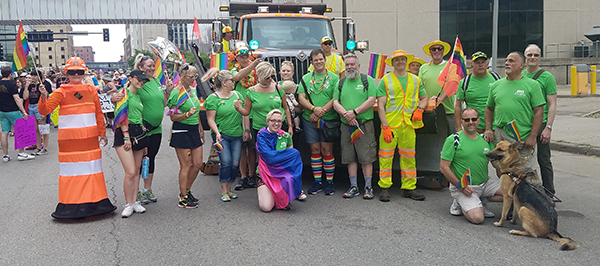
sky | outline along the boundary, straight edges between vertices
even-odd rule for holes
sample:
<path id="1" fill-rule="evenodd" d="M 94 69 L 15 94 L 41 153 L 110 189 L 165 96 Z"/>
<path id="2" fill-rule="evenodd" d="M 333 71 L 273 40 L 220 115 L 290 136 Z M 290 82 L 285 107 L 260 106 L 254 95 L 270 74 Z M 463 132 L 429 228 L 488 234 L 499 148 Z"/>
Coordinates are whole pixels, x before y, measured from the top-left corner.
<path id="1" fill-rule="evenodd" d="M 108 24 L 106 25 L 72 25 L 73 31 L 86 31 L 90 33 L 96 32 L 101 34 L 75 35 L 73 37 L 74 46 L 92 46 L 95 53 L 94 58 L 96 62 L 118 62 L 124 53 L 123 45 L 123 41 L 126 37 L 125 26 L 124 24 Z M 109 29 L 109 42 L 104 42 L 102 32 L 104 27 Z"/>

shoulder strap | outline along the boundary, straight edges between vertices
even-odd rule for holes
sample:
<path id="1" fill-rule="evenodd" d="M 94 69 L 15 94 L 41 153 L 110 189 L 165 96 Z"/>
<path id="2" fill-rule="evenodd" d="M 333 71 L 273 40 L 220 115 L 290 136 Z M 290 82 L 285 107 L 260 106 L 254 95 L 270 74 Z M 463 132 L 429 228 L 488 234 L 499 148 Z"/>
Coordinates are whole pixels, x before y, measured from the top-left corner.
<path id="1" fill-rule="evenodd" d="M 464 93 L 466 94 L 466 91 L 468 87 L 468 85 L 470 81 L 472 74 L 468 74 L 464 79 L 462 88 Z"/>
<path id="2" fill-rule="evenodd" d="M 497 80 L 501 79 L 500 75 L 498 73 L 491 71 L 488 73 L 491 74 L 495 80 Z"/>
<path id="3" fill-rule="evenodd" d="M 279 88 L 280 88 L 280 85 L 276 84 L 276 90 L 281 99 L 283 99 L 282 94 L 281 96 L 281 92 Z"/>
<path id="4" fill-rule="evenodd" d="M 238 100 L 240 100 L 239 93 L 238 95 L 237 91 L 233 91 L 233 92 L 236 96 Z"/>
<path id="5" fill-rule="evenodd" d="M 363 73 L 359 74 L 361 75 L 361 80 L 363 84 L 363 88 L 365 92 L 366 91 L 368 90 L 368 75 Z"/>
<path id="6" fill-rule="evenodd" d="M 308 88 L 305 83 L 304 79 L 302 77 L 300 80 L 303 87 L 304 87 L 305 93 L 308 97 L 309 102 L 313 105 L 314 105 L 311 98 Z"/>
<path id="7" fill-rule="evenodd" d="M 534 76 L 532 78 L 533 80 L 537 80 L 545 71 L 544 69 L 539 69 L 541 70 L 538 70 Z"/>
<path id="8" fill-rule="evenodd" d="M 341 105 L 341 100 L 342 90 L 343 84 L 345 81 L 346 77 L 342 77 L 339 81 L 339 87 L 338 85 L 339 91 L 339 97 L 338 101 L 340 102 Z"/>
<path id="9" fill-rule="evenodd" d="M 453 132 L 454 138 L 454 147 L 456 151 L 457 149 L 460 141 L 459 140 L 459 136 L 458 132 L 454 133 Z"/>

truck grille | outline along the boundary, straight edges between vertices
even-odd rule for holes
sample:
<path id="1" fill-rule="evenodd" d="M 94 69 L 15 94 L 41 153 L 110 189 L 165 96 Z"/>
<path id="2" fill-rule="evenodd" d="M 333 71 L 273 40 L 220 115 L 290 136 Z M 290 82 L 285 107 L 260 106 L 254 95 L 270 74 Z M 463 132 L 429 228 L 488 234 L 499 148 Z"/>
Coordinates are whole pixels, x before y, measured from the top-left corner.
<path id="1" fill-rule="evenodd" d="M 308 57 L 303 61 L 294 56 L 281 56 L 279 57 L 269 57 L 263 58 L 263 60 L 269 62 L 275 67 L 276 71 L 276 81 L 280 81 L 281 77 L 279 74 L 282 62 L 287 61 L 291 61 L 294 65 L 294 72 L 293 81 L 297 84 L 304 74 L 308 73 L 308 68 L 310 64 Z"/>

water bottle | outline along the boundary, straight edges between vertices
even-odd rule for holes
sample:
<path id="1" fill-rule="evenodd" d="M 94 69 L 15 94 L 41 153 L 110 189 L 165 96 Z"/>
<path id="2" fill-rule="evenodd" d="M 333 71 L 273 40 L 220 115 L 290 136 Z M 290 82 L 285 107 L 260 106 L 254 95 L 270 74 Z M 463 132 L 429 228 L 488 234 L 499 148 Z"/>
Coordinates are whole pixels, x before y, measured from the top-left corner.
<path id="1" fill-rule="evenodd" d="M 145 179 L 148 177 L 149 171 L 149 158 L 148 156 L 144 156 L 142 162 L 142 178 Z"/>

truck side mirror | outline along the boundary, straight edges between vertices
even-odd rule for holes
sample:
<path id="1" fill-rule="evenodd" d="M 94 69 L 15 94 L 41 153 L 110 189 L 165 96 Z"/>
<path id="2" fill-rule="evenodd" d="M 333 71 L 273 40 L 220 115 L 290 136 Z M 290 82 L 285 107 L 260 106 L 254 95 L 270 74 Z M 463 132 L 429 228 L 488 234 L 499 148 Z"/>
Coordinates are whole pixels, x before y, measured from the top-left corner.
<path id="1" fill-rule="evenodd" d="M 213 21 L 212 24 L 213 38 L 213 42 L 221 42 L 223 36 L 222 35 L 223 24 L 219 21 Z"/>
<path id="2" fill-rule="evenodd" d="M 347 30 L 347 34 L 346 39 L 349 40 L 355 40 L 355 23 L 351 21 L 350 21 L 346 24 Z"/>

